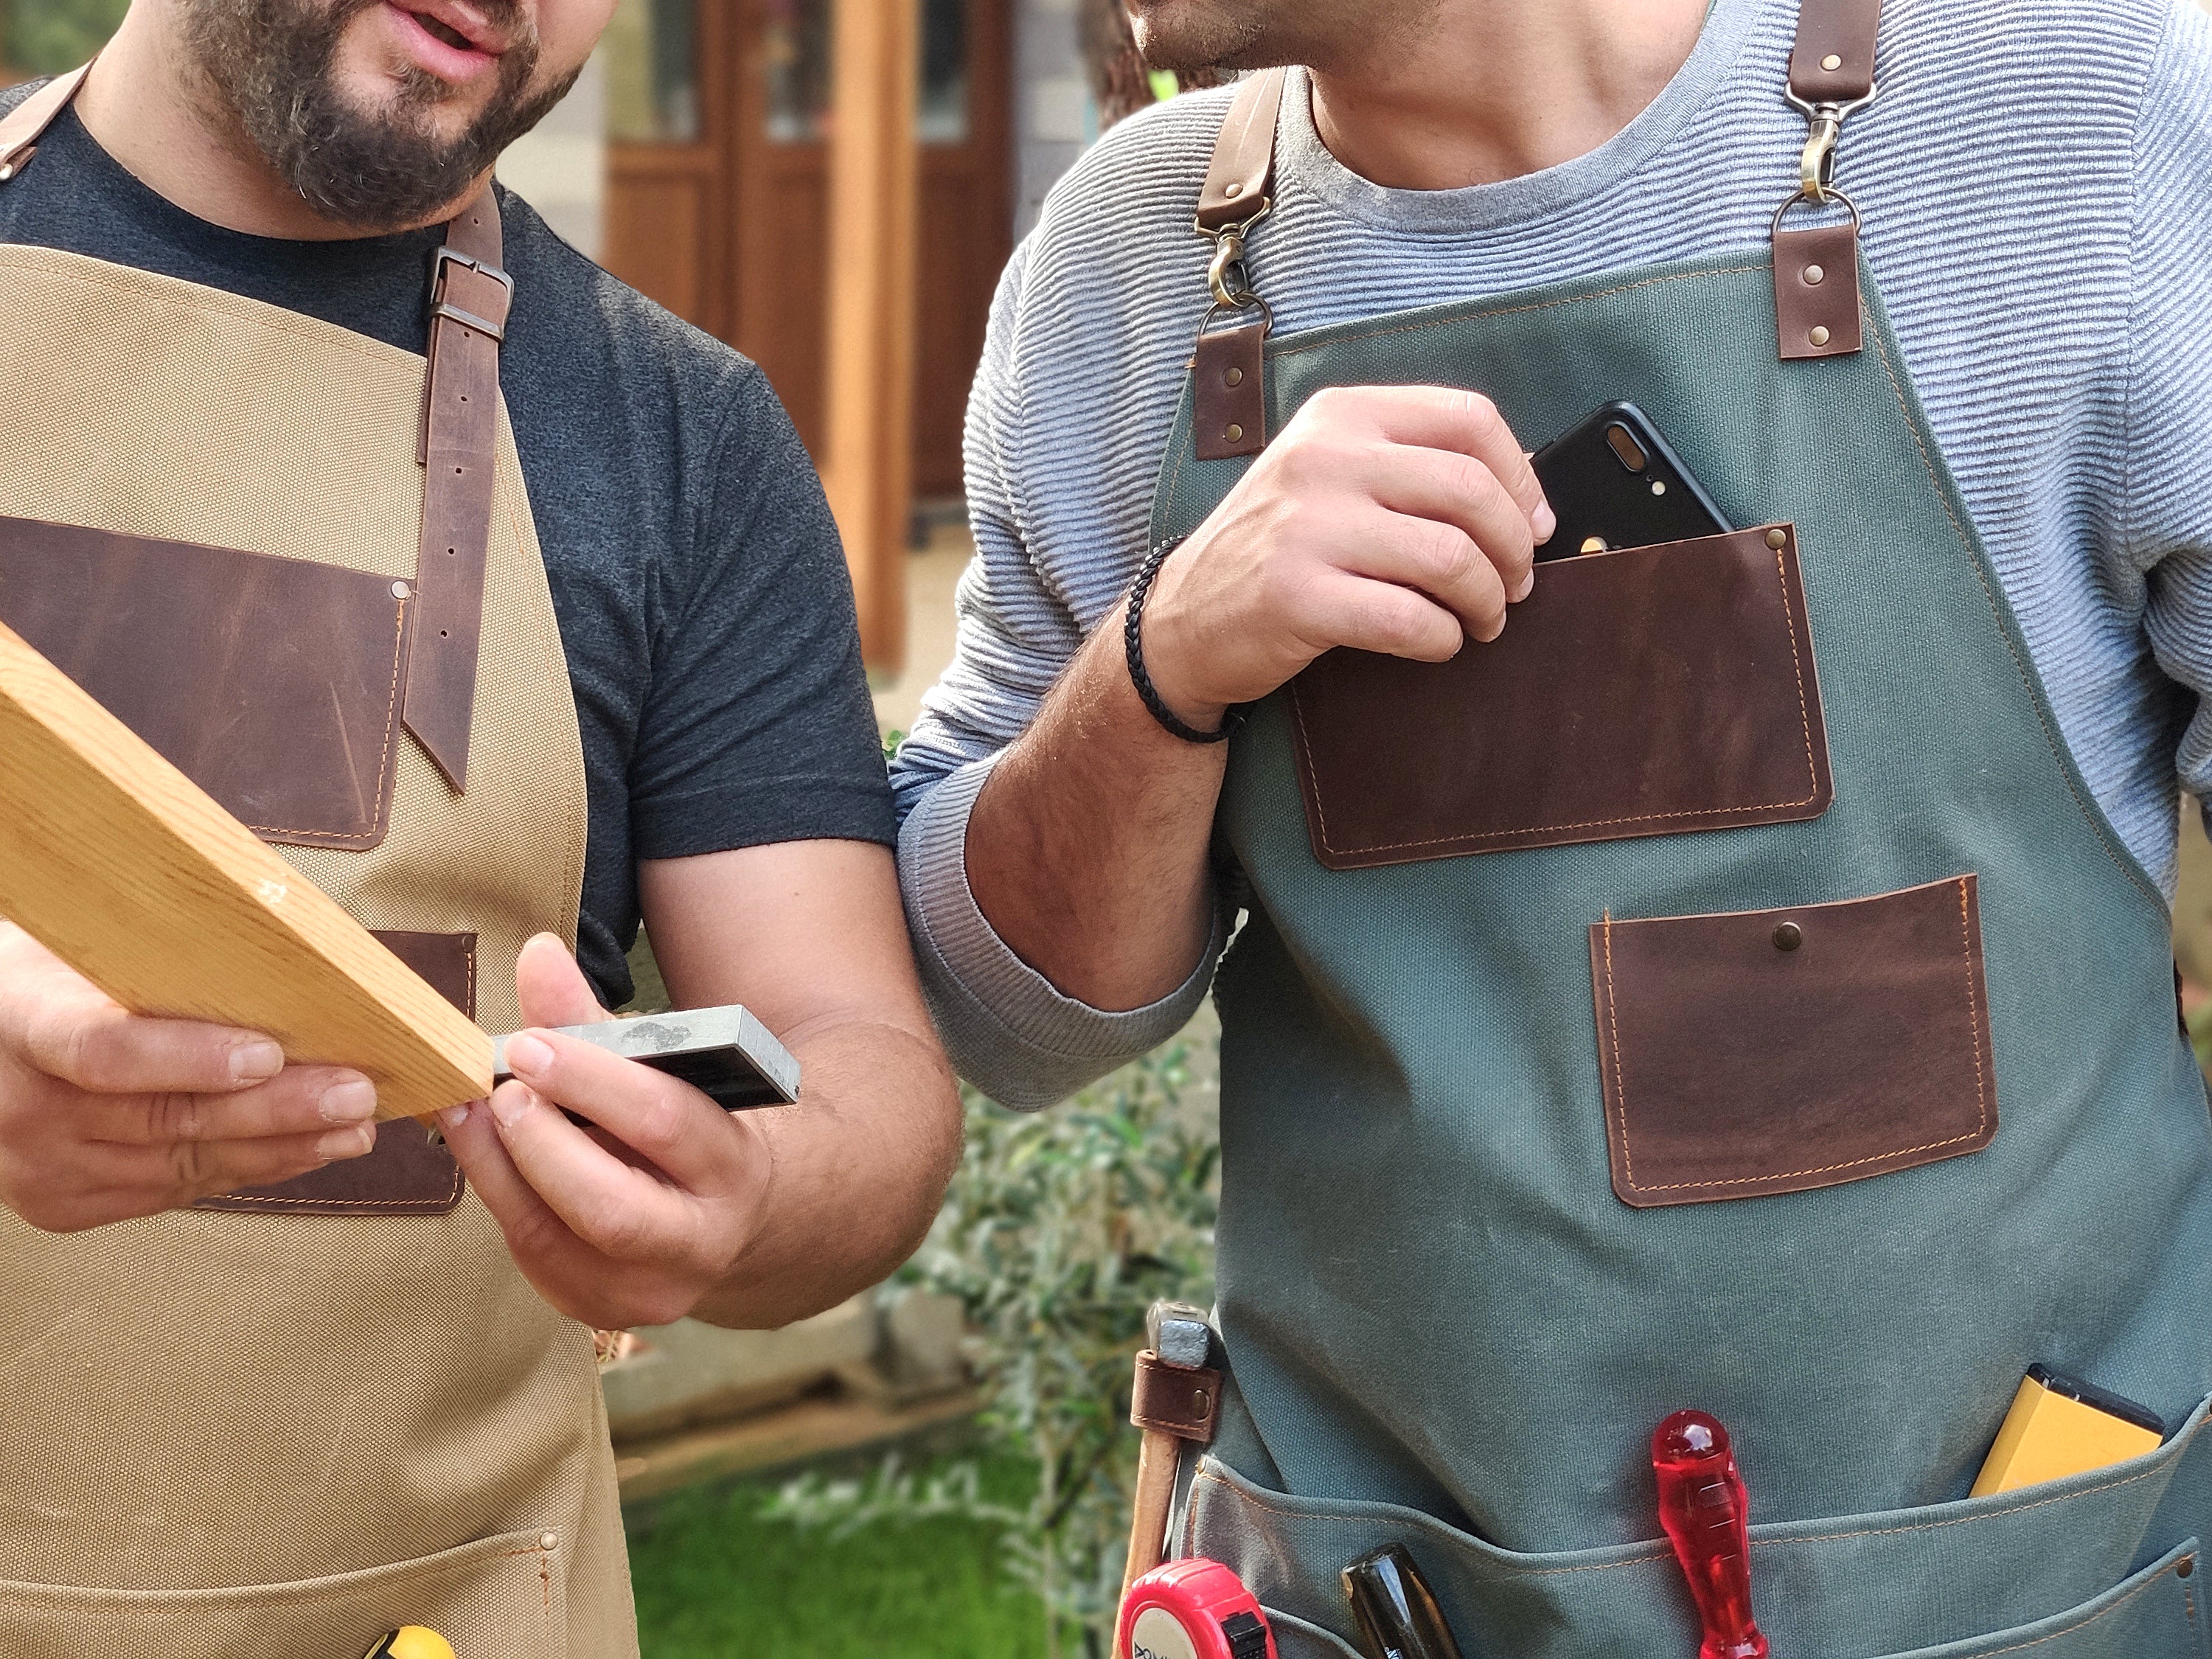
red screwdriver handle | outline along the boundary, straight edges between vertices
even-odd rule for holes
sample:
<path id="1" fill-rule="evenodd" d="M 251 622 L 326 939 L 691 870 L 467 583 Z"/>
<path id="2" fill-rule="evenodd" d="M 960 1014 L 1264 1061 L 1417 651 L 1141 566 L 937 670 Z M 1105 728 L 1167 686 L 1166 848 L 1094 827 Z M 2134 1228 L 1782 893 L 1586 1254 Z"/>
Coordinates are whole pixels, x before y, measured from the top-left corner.
<path id="1" fill-rule="evenodd" d="M 1702 1412 L 1685 1409 L 1668 1417 L 1652 1435 L 1652 1462 L 1657 1479 L 1660 1519 L 1683 1568 L 1705 1631 L 1698 1659 L 1767 1659 L 1770 1647 L 1752 1614 L 1747 1490 L 1736 1466 L 1727 1431 L 1717 1419 Z"/>

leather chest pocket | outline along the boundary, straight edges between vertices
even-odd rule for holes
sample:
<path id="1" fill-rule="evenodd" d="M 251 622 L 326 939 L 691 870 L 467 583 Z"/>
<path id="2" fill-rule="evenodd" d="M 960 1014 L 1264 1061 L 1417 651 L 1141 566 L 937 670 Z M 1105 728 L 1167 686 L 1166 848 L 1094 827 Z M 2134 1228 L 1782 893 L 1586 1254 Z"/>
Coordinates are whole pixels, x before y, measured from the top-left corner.
<path id="1" fill-rule="evenodd" d="M 369 851 L 383 841 L 389 823 L 406 640 L 406 584 L 322 563 L 15 519 L 0 519 L 0 619 L 268 842 Z"/>
<path id="2" fill-rule="evenodd" d="M 461 1200 L 466 1183 L 456 1160 L 443 1142 L 431 1142 L 421 1124 L 403 1119 L 380 1124 L 374 1148 L 361 1158 L 336 1163 L 284 1182 L 198 1200 L 191 1206 L 197 1210 L 264 1214 L 343 1216 L 437 1216 L 450 1212 Z M 475 1017 L 477 935 L 377 931 L 374 936 L 462 1012 Z"/>
<path id="3" fill-rule="evenodd" d="M 1326 868 L 1343 870 L 1488 852 L 1812 819 L 1827 809 L 1833 791 L 1794 531 L 1785 525 L 1548 562 L 1497 641 L 1468 645 L 1439 665 L 1342 649 L 1327 653 L 1290 684 L 1296 763 L 1315 856 Z"/>
<path id="4" fill-rule="evenodd" d="M 1632 921 L 1607 918 L 1589 933 L 1612 1183 L 1623 1202 L 1643 1207 L 1771 1194 L 1829 1186 L 1983 1150 L 1996 1133 L 1997 1113 L 1975 877 L 1966 875 L 1880 896 L 1789 909 Z"/>

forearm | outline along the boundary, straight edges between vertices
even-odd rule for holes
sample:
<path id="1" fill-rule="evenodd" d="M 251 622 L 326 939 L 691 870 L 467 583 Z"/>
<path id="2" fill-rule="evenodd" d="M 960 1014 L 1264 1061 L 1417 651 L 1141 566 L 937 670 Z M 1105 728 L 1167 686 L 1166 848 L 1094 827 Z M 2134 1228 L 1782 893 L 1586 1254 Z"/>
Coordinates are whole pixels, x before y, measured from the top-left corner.
<path id="1" fill-rule="evenodd" d="M 1211 941 L 1214 921 L 1207 849 L 1225 763 L 1225 744 L 1198 745 L 1171 736 L 1147 712 L 1128 678 L 1118 610 L 1097 628 L 1029 728 L 996 765 L 969 817 L 966 853 L 967 876 L 977 905 L 1006 945 L 1066 996 L 1106 1012 L 1137 1009 L 1169 995 L 1189 979 Z"/>
<path id="2" fill-rule="evenodd" d="M 802 1100 L 793 1107 L 753 1112 L 740 1121 L 758 1137 L 757 1152 L 770 1171 L 751 1243 L 694 1311 L 695 1317 L 735 1328 L 774 1328 L 822 1310 L 883 1279 L 914 1251 L 928 1229 L 961 1150 L 960 1108 L 954 1082 L 936 1045 L 896 1025 L 851 1021 L 786 1034 L 803 1071 Z"/>

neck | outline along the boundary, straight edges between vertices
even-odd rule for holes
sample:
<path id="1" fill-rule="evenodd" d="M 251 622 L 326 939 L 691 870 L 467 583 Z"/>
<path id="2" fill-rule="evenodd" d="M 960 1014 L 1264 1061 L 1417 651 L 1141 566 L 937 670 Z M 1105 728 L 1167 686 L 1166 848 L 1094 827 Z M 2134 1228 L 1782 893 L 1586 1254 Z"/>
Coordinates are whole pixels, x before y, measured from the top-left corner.
<path id="1" fill-rule="evenodd" d="M 1313 65 L 1315 119 L 1323 143 L 1346 167 L 1379 185 L 1399 189 L 1444 189 L 1499 181 L 1565 163 L 1607 143 L 1648 106 L 1686 59 L 1702 27 L 1707 0 L 1437 0 L 1413 41 L 1389 33 Z"/>
<path id="2" fill-rule="evenodd" d="M 148 187 L 187 213 L 225 228 L 259 236 L 301 240 L 338 240 L 361 237 L 361 229 L 328 218 L 313 210 L 267 161 L 216 92 L 194 69 L 179 35 L 177 8 L 136 0 L 78 94 L 75 110 L 90 134 L 106 152 Z M 421 222 L 442 222 L 462 205 L 458 202 Z M 461 200 L 471 199 L 483 181 L 478 179 Z"/>

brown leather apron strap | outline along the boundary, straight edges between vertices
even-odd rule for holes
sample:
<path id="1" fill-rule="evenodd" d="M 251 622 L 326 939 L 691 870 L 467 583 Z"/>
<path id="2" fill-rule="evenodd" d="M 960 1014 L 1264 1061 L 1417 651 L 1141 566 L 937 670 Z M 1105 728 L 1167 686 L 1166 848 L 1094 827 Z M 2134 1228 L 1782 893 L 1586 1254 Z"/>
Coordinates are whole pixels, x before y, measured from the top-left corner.
<path id="1" fill-rule="evenodd" d="M 514 284 L 502 267 L 503 234 L 495 200 L 488 185 L 447 227 L 446 240 L 434 257 L 429 288 L 430 319 L 419 459 L 425 469 L 422 527 L 404 701 L 404 721 L 456 793 L 465 789 L 474 704 L 500 410 L 499 357 Z M 89 64 L 40 88 L 0 122 L 0 185 L 19 174 L 48 129 L 76 95 L 92 67 Z"/>
<path id="2" fill-rule="evenodd" d="M 1242 82 L 1227 114 L 1200 197 L 1194 228 L 1216 244 L 1208 278 L 1213 301 L 1200 325 L 1194 357 L 1194 446 L 1200 460 L 1258 454 L 1267 441 L 1263 346 L 1272 322 L 1265 303 L 1252 289 L 1245 263 L 1245 235 L 1271 209 L 1278 121 L 1288 73 L 1279 67 Z M 1234 319 L 1218 329 L 1212 325 L 1223 316 Z"/>
<path id="3" fill-rule="evenodd" d="M 0 184 L 10 180 L 27 163 L 46 131 L 76 94 L 92 66 L 88 64 L 58 77 L 36 91 L 0 121 Z"/>
<path id="4" fill-rule="evenodd" d="M 1837 143 L 1845 118 L 1875 96 L 1875 64 L 1881 0 L 1802 0 L 1790 69 L 1789 99 L 1808 117 L 1808 134 L 1800 158 L 1799 188 L 1776 210 L 1772 234 L 1778 353 L 1784 361 L 1856 354 L 1862 347 L 1862 308 L 1858 264 L 1859 213 L 1854 203 L 1832 185 Z M 1850 215 L 1847 222 L 1792 230 L 1782 228 L 1790 208 L 1801 202 L 1817 206 L 1839 203 Z"/>
<path id="5" fill-rule="evenodd" d="M 496 201 L 488 185 L 452 222 L 434 261 L 421 452 L 425 477 L 415 612 L 404 703 L 404 724 L 458 793 L 465 789 L 474 704 L 500 406 L 499 356 L 514 284 L 502 267 L 502 233 Z"/>

